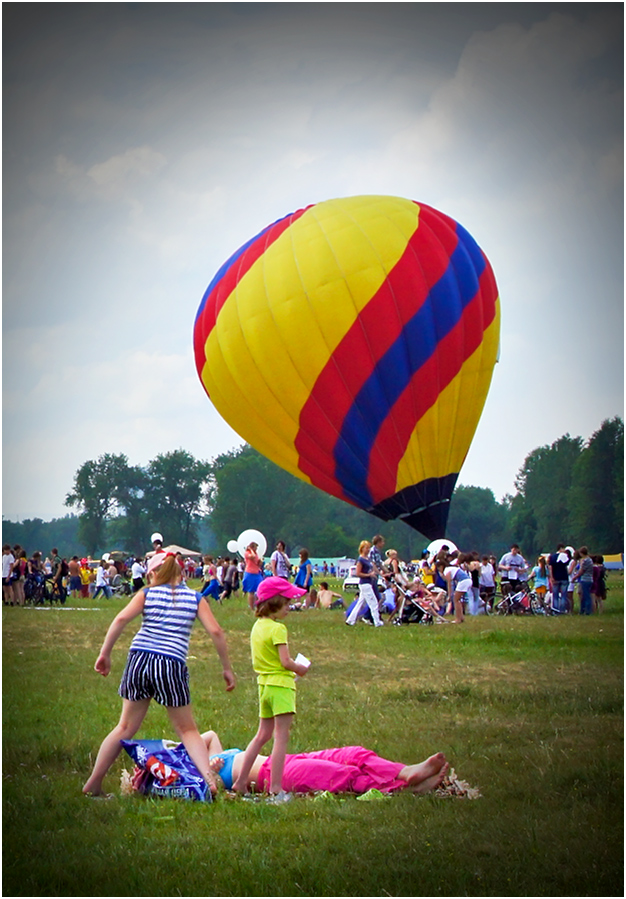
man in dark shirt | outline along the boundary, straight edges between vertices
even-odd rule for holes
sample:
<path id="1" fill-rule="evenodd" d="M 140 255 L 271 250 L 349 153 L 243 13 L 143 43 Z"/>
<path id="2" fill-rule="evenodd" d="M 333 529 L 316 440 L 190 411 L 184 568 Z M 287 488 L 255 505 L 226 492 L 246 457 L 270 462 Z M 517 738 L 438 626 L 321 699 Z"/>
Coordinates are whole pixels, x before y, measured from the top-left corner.
<path id="1" fill-rule="evenodd" d="M 555 552 L 549 556 L 550 585 L 552 594 L 552 605 L 555 610 L 561 612 L 567 611 L 568 569 L 570 558 L 570 554 L 563 543 L 559 543 Z"/>

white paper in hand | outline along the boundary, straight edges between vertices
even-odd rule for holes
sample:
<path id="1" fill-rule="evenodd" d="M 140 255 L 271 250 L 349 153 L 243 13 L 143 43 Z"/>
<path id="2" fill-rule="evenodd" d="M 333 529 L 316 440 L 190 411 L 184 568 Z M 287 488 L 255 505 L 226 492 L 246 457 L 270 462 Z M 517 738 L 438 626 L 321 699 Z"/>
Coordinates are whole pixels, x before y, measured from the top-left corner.
<path id="1" fill-rule="evenodd" d="M 295 660 L 296 663 L 303 665 L 307 668 L 311 666 L 311 661 L 305 657 L 302 653 L 299 652 L 296 657 Z M 294 680 L 299 680 L 300 676 L 296 675 Z"/>

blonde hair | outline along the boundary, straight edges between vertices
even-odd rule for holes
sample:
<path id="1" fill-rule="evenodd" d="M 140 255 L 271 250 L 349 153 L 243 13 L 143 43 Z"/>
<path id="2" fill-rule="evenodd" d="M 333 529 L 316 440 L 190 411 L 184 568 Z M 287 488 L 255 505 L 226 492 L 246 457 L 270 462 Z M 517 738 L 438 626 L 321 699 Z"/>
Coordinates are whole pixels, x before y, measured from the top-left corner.
<path id="1" fill-rule="evenodd" d="M 151 586 L 158 586 L 171 583 L 173 587 L 182 580 L 181 570 L 175 555 L 168 555 L 165 559 L 152 573 L 152 577 Z"/>
<path id="2" fill-rule="evenodd" d="M 359 544 L 359 548 L 358 550 L 360 555 L 364 555 L 366 551 L 364 548 L 367 547 L 368 549 L 371 548 L 371 544 L 369 540 L 364 540 Z"/>

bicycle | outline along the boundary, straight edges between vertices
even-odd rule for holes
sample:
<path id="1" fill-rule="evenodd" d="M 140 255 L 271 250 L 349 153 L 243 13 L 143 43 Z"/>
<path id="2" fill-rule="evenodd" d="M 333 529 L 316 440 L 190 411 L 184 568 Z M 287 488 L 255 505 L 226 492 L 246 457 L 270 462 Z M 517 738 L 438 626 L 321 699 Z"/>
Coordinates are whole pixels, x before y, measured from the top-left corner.
<path id="1" fill-rule="evenodd" d="M 523 582 L 513 585 L 509 582 L 502 582 L 501 587 L 501 592 L 496 594 L 494 598 L 494 611 L 500 615 L 517 614 L 515 615 L 528 614 L 532 615 L 541 614 L 547 614 L 544 606 L 539 597 L 530 588 L 527 582 Z M 520 587 L 516 591 L 515 587 Z"/>

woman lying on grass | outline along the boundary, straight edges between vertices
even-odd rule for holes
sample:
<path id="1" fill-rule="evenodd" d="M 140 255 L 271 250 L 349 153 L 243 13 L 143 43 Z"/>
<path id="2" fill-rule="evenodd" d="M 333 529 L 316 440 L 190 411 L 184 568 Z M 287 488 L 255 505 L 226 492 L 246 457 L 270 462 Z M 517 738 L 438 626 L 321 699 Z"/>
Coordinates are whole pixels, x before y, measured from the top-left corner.
<path id="1" fill-rule="evenodd" d="M 421 794 L 434 790 L 441 784 L 449 768 L 443 753 L 437 753 L 419 764 L 409 766 L 383 759 L 370 750 L 356 745 L 297 754 L 286 754 L 283 776 L 283 789 L 292 792 L 328 791 L 333 793 L 344 792 L 364 793 L 371 789 L 377 789 L 384 793 L 406 789 Z M 223 750 L 220 739 L 214 731 L 209 731 L 201 735 L 208 749 L 212 771 L 220 776 L 226 789 L 230 790 L 240 771 L 244 752 L 239 749 Z M 247 777 L 247 788 L 262 792 L 268 788 L 270 779 L 270 757 L 258 754 Z"/>

